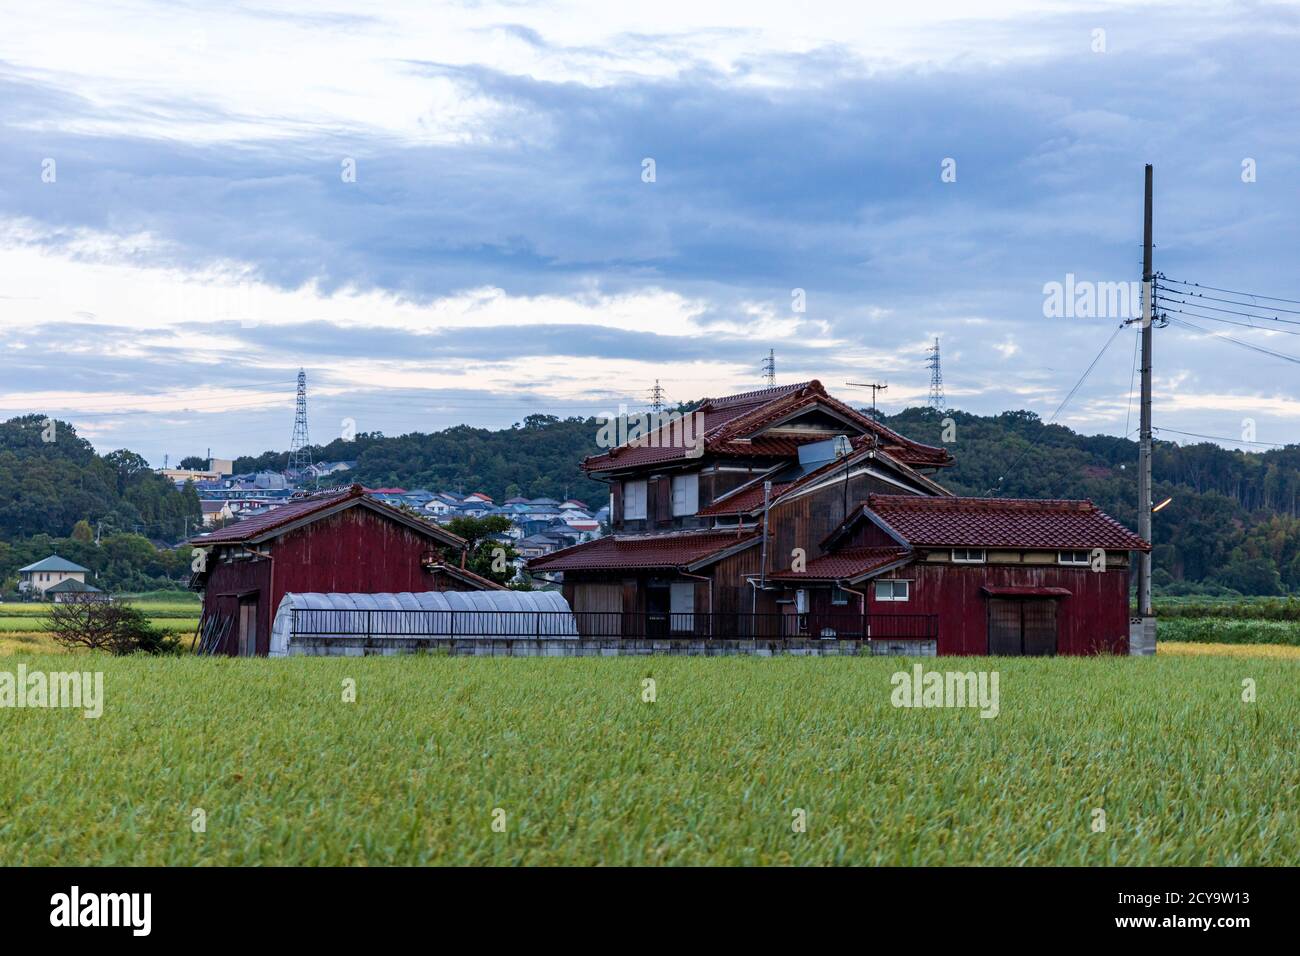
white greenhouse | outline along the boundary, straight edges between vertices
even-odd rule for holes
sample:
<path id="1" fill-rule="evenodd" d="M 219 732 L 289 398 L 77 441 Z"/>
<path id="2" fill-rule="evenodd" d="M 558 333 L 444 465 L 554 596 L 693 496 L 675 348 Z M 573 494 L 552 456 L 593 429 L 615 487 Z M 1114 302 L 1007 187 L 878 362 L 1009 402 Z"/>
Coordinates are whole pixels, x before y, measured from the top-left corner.
<path id="1" fill-rule="evenodd" d="M 565 598 L 557 591 L 499 591 L 446 591 L 386 593 L 286 593 L 278 608 L 272 626 L 269 657 L 285 657 L 295 641 L 326 642 L 336 639 L 454 638 L 459 639 L 577 639 L 579 634 L 576 621 Z"/>

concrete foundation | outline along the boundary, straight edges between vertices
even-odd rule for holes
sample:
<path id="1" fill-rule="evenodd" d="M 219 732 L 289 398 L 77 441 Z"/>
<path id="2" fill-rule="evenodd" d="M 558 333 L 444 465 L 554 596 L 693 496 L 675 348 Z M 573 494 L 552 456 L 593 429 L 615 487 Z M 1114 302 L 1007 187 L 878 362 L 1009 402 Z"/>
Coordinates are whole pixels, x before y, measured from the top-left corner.
<path id="1" fill-rule="evenodd" d="M 936 656 L 936 642 L 932 639 L 863 641 L 850 640 L 709 640 L 673 639 L 462 639 L 427 637 L 321 638 L 294 638 L 289 645 L 289 655 L 316 656 L 355 656 L 427 653 L 461 656 L 495 656 L 545 657 L 676 655 L 680 656 L 781 655 L 824 656 Z"/>

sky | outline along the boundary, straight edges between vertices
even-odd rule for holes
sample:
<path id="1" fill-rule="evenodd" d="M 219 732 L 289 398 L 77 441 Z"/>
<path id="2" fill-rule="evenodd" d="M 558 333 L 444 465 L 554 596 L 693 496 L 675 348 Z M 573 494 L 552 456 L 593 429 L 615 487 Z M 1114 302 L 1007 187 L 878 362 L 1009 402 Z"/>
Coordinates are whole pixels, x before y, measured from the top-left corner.
<path id="1" fill-rule="evenodd" d="M 1055 420 L 1086 433 L 1136 433 L 1132 305 L 1103 291 L 1141 280 L 1143 164 L 1155 165 L 1155 260 L 1173 322 L 1153 332 L 1157 437 L 1257 449 L 1300 440 L 1300 279 L 1299 7 L 1292 3 L 1039 2 L 781 3 L 748 2 L 560 3 L 9 3 L 0 35 L 0 418 L 35 412 L 69 421 L 101 451 L 129 447 L 159 466 L 190 454 L 229 457 L 289 447 L 297 370 L 307 370 L 310 439 L 322 444 L 355 430 L 393 435 L 463 424 L 504 428 L 532 413 L 585 416 L 644 406 L 656 380 L 672 402 L 759 388 L 770 348 L 780 384 L 817 378 L 843 399 L 869 401 L 846 382 L 887 382 L 878 405 L 888 413 L 928 400 L 927 349 L 939 338 L 947 406 L 981 414 L 1027 408 L 1050 420 L 1099 353 L 1101 357 Z M 1051 308 L 1053 283 L 1073 293 L 1063 316 Z"/>

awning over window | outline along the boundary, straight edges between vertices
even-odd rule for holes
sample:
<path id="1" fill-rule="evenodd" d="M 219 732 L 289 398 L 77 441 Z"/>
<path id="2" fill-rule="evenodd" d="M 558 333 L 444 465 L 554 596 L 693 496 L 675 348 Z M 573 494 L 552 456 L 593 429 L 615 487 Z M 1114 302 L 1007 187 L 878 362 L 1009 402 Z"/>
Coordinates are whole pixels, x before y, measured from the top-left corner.
<path id="1" fill-rule="evenodd" d="M 985 595 L 993 597 L 1065 597 L 1070 596 L 1072 592 L 1066 588 L 1056 587 L 1016 586 L 985 586 L 981 589 Z"/>

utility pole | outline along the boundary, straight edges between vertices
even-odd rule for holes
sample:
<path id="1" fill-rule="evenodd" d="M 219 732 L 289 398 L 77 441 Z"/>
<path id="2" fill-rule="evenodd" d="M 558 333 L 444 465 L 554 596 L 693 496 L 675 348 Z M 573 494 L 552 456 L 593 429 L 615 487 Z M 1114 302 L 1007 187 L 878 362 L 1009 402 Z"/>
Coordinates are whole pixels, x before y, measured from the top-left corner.
<path id="1" fill-rule="evenodd" d="M 1141 323 L 1141 359 L 1140 364 L 1141 386 L 1138 493 L 1138 534 L 1149 543 L 1152 539 L 1152 330 L 1154 320 L 1153 237 L 1153 167 L 1149 163 L 1145 167 L 1142 310 Z M 1152 559 L 1150 550 L 1139 554 L 1137 594 L 1140 620 L 1140 639 L 1135 646 L 1132 633 L 1130 637 L 1130 653 L 1144 656 L 1155 654 L 1155 622 L 1152 604 Z"/>

